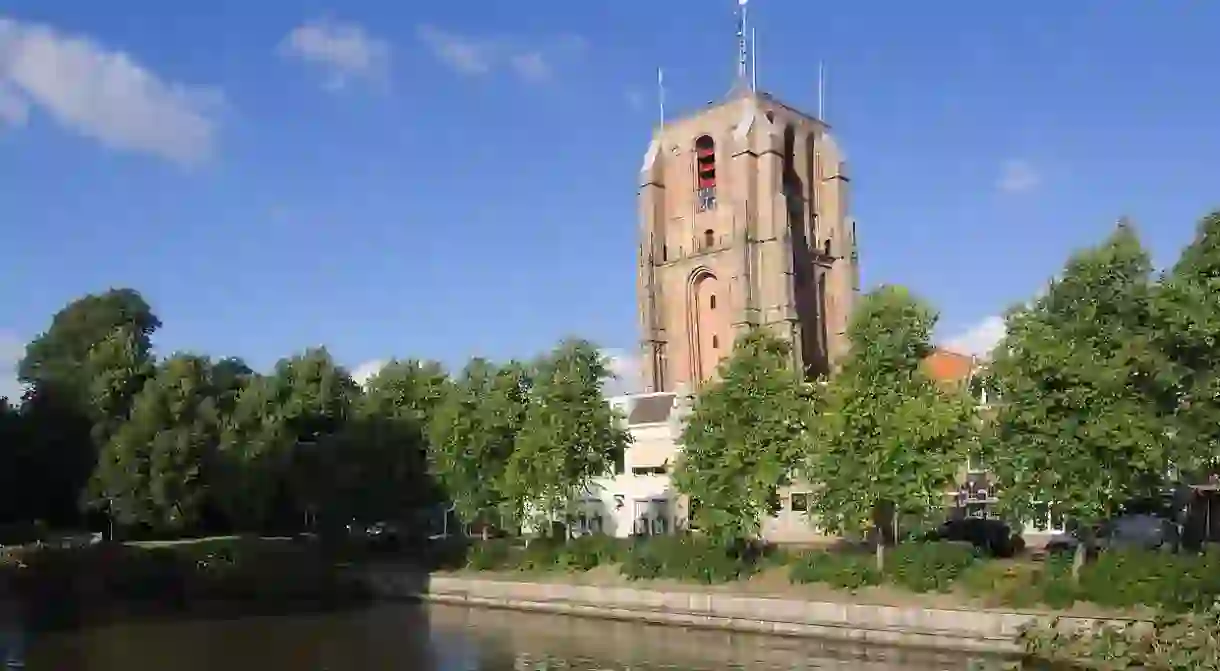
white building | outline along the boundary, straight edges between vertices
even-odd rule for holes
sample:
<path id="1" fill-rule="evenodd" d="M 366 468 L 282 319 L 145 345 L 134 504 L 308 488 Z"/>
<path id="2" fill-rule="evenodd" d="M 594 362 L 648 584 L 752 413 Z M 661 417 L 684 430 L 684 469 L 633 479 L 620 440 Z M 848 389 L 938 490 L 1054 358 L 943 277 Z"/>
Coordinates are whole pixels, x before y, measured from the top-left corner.
<path id="1" fill-rule="evenodd" d="M 627 449 L 616 475 L 597 479 L 578 503 L 577 531 L 581 533 L 601 533 L 624 538 L 633 535 L 669 533 L 687 528 L 689 518 L 688 499 L 677 491 L 670 480 L 679 457 L 682 423 L 689 410 L 691 399 L 684 391 L 636 394 L 614 397 L 607 401 L 624 416 L 634 443 Z M 798 484 L 780 488 L 780 511 L 762 521 L 761 532 L 764 539 L 778 543 L 814 544 L 828 542 L 834 538 L 819 531 L 811 521 L 809 487 Z M 946 503 L 961 505 L 967 514 L 980 514 L 995 500 L 984 469 L 968 463 L 961 500 Z M 1027 523 L 1021 531 L 1031 544 L 1039 545 L 1063 530 L 1063 519 L 1052 518 L 1048 511 L 1041 523 Z"/>
<path id="2" fill-rule="evenodd" d="M 679 457 L 682 422 L 689 408 L 689 397 L 680 391 L 629 395 L 612 398 L 608 402 L 625 417 L 634 443 L 626 450 L 621 467 L 615 475 L 597 479 L 579 503 L 577 526 L 583 532 L 599 532 L 618 537 L 648 534 L 663 534 L 687 528 L 689 518 L 688 499 L 673 487 L 671 475 Z M 808 488 L 790 487 L 781 490 L 781 511 L 763 521 L 761 534 L 769 541 L 795 543 L 824 541 L 828 538 L 814 529 L 808 518 Z"/>

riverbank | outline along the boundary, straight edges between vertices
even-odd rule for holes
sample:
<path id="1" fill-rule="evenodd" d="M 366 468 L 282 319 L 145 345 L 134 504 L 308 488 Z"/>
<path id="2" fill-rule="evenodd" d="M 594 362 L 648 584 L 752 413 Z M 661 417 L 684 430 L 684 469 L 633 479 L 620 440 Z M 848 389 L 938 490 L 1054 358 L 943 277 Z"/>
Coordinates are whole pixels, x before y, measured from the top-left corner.
<path id="1" fill-rule="evenodd" d="M 368 566 L 365 575 L 369 590 L 377 597 L 387 599 L 416 599 L 434 603 L 504 609 L 795 637 L 808 637 L 877 645 L 1011 655 L 1025 652 L 1017 637 L 1024 626 L 1056 619 L 1054 614 L 956 608 L 930 608 L 788 598 L 690 586 L 661 589 L 611 584 L 574 584 L 569 582 L 512 580 L 451 574 L 422 575 L 390 566 Z M 1061 626 L 1090 627 L 1103 623 L 1128 624 L 1131 619 L 1058 616 Z"/>
<path id="2" fill-rule="evenodd" d="M 226 537 L 171 543 L 128 544 L 108 543 L 76 548 L 28 548 L 0 555 L 0 601 L 6 602 L 10 618 L 18 618 L 24 628 L 39 629 L 71 628 L 123 619 L 226 616 L 315 611 L 367 600 L 360 581 L 354 581 L 319 544 L 285 539 Z"/>

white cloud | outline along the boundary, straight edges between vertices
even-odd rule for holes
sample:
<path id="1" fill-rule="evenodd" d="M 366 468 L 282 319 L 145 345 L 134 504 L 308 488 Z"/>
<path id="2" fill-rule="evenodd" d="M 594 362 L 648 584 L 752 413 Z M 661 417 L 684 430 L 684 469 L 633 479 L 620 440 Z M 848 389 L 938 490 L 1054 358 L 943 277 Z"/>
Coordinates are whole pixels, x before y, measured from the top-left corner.
<path id="1" fill-rule="evenodd" d="M 625 95 L 628 104 L 634 111 L 643 111 L 647 104 L 646 96 L 638 90 L 628 90 Z"/>
<path id="2" fill-rule="evenodd" d="M 643 378 L 640 357 L 620 349 L 608 348 L 602 350 L 602 354 L 606 357 L 610 371 L 615 375 L 615 379 L 608 380 L 605 391 L 607 397 L 640 392 L 643 388 Z"/>
<path id="3" fill-rule="evenodd" d="M 978 356 L 988 356 L 1002 340 L 1006 333 L 1005 321 L 1003 317 L 994 315 L 988 317 L 960 334 L 946 341 L 944 347 L 951 350 Z"/>
<path id="4" fill-rule="evenodd" d="M 494 42 L 465 37 L 445 31 L 430 25 L 422 25 L 417 30 L 418 36 L 437 58 L 461 74 L 472 75 L 481 75 L 489 73 L 498 57 L 498 47 Z"/>
<path id="5" fill-rule="evenodd" d="M 219 91 L 191 87 L 163 80 L 124 52 L 111 50 L 87 38 L 62 34 L 45 25 L 26 23 L 0 17 L 0 115 L 11 123 L 24 120 L 32 107 L 49 115 L 61 125 L 111 148 L 152 155 L 181 163 L 193 163 L 207 158 L 212 153 L 217 123 L 212 114 L 224 100 Z"/>
<path id="6" fill-rule="evenodd" d="M 512 69 L 524 80 L 534 82 L 542 82 L 550 79 L 553 73 L 551 66 L 540 52 L 535 51 L 526 53 L 516 54 L 511 57 L 510 61 Z"/>
<path id="7" fill-rule="evenodd" d="M 352 372 L 352 379 L 362 386 L 366 384 L 383 369 L 388 362 L 387 360 L 371 360 L 358 365 Z"/>
<path id="8" fill-rule="evenodd" d="M 525 82 L 540 83 L 553 79 L 555 60 L 572 57 L 588 48 L 587 42 L 579 36 L 565 35 L 553 40 L 542 46 L 521 44 L 520 40 L 499 36 L 488 37 L 464 35 L 442 29 L 425 23 L 417 28 L 417 36 L 436 58 L 459 74 L 470 76 L 485 76 L 503 68 Z"/>
<path id="9" fill-rule="evenodd" d="M 1041 183 L 1041 177 L 1033 165 L 1023 160 L 1009 160 L 1004 163 L 997 184 L 997 188 L 1006 193 L 1015 194 L 1031 191 Z"/>
<path id="10" fill-rule="evenodd" d="M 16 371 L 17 365 L 24 353 L 24 345 L 14 334 L 0 331 L 0 397 L 6 397 L 12 402 L 18 401 L 22 395 L 23 389 L 16 377 Z"/>
<path id="11" fill-rule="evenodd" d="M 28 120 L 29 104 L 13 87 L 0 80 L 0 122 L 15 127 L 24 126 Z"/>
<path id="12" fill-rule="evenodd" d="M 330 90 L 343 89 L 350 80 L 360 79 L 383 86 L 388 80 L 391 56 L 391 49 L 388 42 L 374 37 L 358 24 L 337 22 L 325 19 L 319 19 L 301 25 L 292 30 L 280 45 L 281 53 L 322 69 L 327 78 L 325 85 Z"/>

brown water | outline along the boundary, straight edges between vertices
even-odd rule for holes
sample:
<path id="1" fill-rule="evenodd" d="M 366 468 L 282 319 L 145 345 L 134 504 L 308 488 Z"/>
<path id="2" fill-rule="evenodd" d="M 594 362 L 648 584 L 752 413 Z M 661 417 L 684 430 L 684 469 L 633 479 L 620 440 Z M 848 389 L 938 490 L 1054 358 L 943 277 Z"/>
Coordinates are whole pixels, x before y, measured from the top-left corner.
<path id="1" fill-rule="evenodd" d="M 385 604 L 361 610 L 309 615 L 155 621 L 107 625 L 71 632 L 26 636 L 23 643 L 10 636 L 8 646 L 20 668 L 35 671 L 367 671 L 385 670 L 416 671 L 687 671 L 833 669 L 858 671 L 968 671 L 998 667 L 989 662 L 955 654 L 884 649 L 790 639 L 502 611 Z M 0 669 L 4 668 L 5 635 L 0 631 Z"/>

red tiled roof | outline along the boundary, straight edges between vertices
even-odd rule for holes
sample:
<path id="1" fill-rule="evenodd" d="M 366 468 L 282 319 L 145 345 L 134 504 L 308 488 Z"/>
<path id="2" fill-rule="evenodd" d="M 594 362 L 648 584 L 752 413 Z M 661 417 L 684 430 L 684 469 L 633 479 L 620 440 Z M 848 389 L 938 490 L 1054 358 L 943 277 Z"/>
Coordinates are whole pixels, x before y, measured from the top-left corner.
<path id="1" fill-rule="evenodd" d="M 977 363 L 975 357 L 957 352 L 941 348 L 937 348 L 923 361 L 929 375 L 938 382 L 945 383 L 964 383 L 970 376 L 976 367 Z"/>

